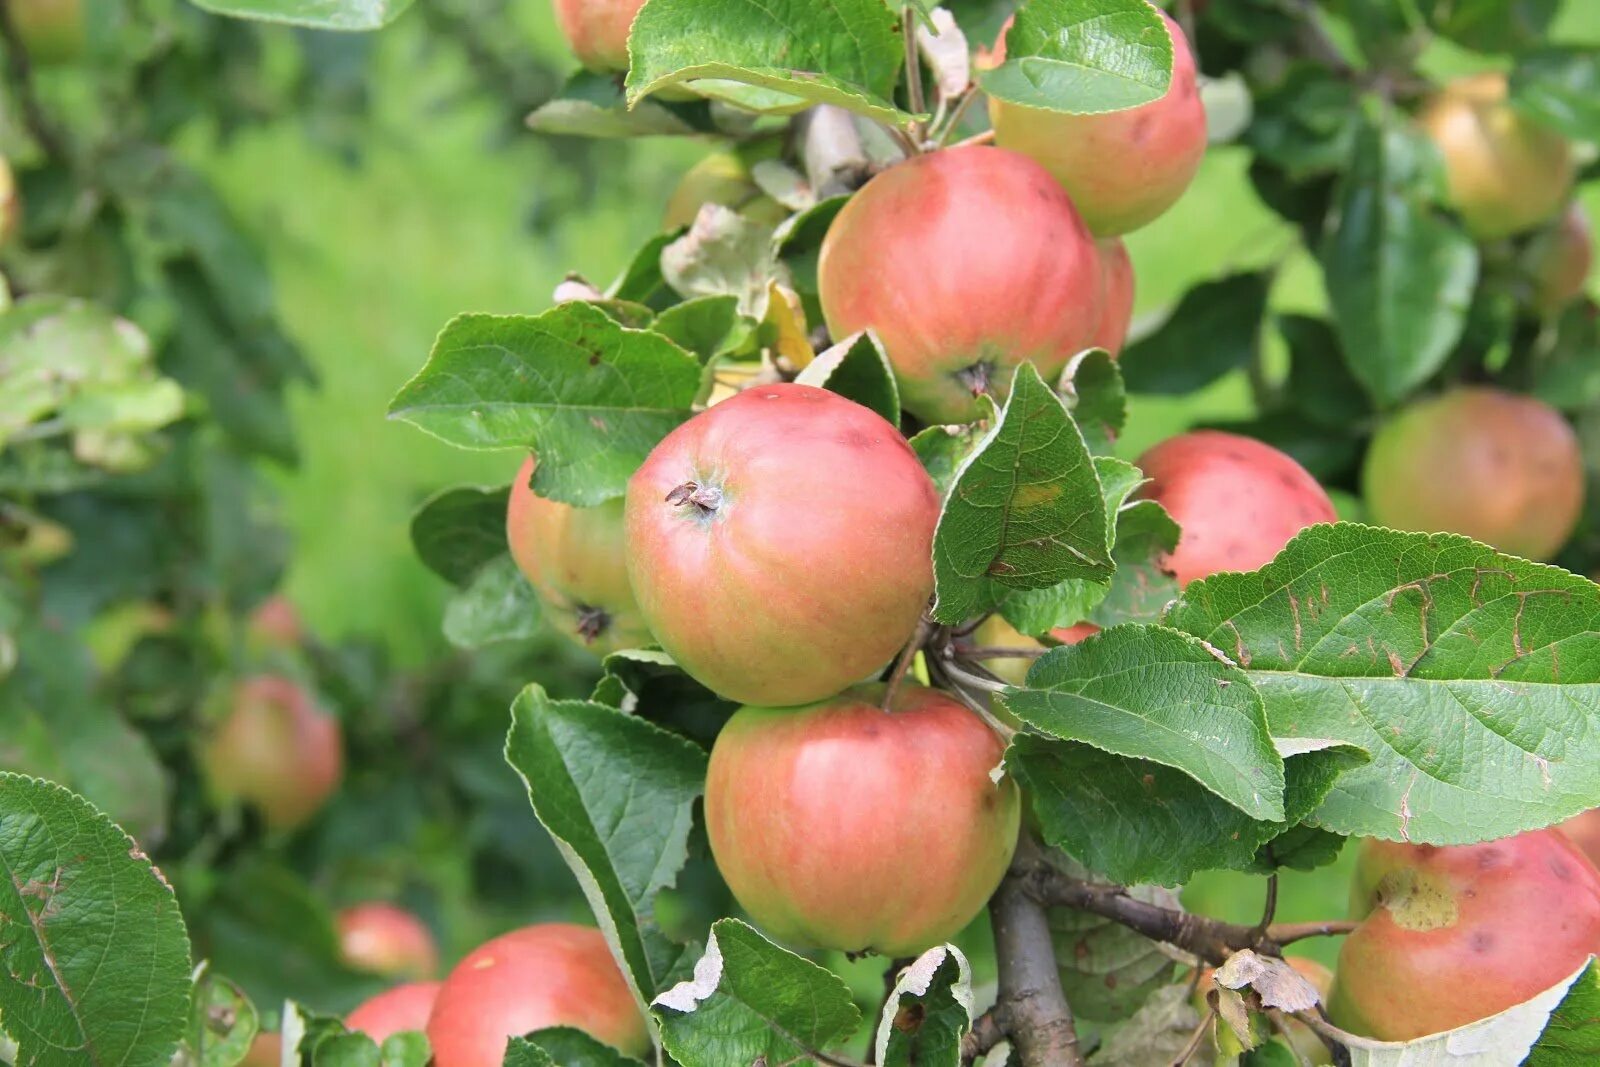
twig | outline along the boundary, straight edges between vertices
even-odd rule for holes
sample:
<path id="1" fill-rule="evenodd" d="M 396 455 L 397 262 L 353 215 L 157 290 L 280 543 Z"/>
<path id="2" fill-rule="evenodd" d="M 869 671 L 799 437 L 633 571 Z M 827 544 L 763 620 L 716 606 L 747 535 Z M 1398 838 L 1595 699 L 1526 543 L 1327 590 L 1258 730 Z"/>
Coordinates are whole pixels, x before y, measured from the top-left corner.
<path id="1" fill-rule="evenodd" d="M 1215 1014 L 1215 1009 L 1211 1008 L 1206 1013 L 1192 1033 L 1190 1038 L 1172 1063 L 1172 1067 L 1184 1067 L 1194 1056 L 1200 1048 Z"/>
<path id="2" fill-rule="evenodd" d="M 995 131 L 991 129 L 980 133 L 960 141 L 951 147 L 958 147 L 956 148 L 974 145 L 987 144 L 993 142 L 995 138 Z"/>
<path id="3" fill-rule="evenodd" d="M 1013 727 L 998 718 L 983 700 L 979 699 L 964 689 L 959 681 L 949 675 L 945 669 L 948 665 L 938 660 L 932 660 L 929 666 L 948 693 L 954 696 L 963 704 L 985 721 L 992 731 L 1007 743 L 1017 732 Z"/>
<path id="4" fill-rule="evenodd" d="M 1033 648 L 981 646 L 958 646 L 956 652 L 957 658 L 978 660 L 989 659 L 1022 658 L 1035 659 L 1043 656 L 1049 649 L 1043 647 Z"/>
<path id="5" fill-rule="evenodd" d="M 1293 1017 L 1311 1028 L 1323 1042 L 1333 1055 L 1333 1061 L 1336 1067 L 1349 1067 L 1351 1060 L 1348 1048 L 1352 1035 L 1334 1026 L 1323 1017 L 1318 1009 L 1310 1009 L 1293 1013 Z"/>
<path id="6" fill-rule="evenodd" d="M 916 629 L 895 663 L 887 683 L 881 706 L 887 711 L 892 709 L 894 698 L 917 653 L 927 640 L 932 628 L 932 621 L 925 615 L 920 618 Z"/>
<path id="7" fill-rule="evenodd" d="M 949 139 L 959 128 L 968 110 L 978 95 L 978 87 L 974 85 L 969 85 L 959 98 L 944 125 L 936 137 L 937 146 L 943 147 Z"/>
<path id="8" fill-rule="evenodd" d="M 998 1003 L 1004 1006 L 1010 1037 L 1022 1067 L 1083 1067 L 1073 1015 L 1062 990 L 1045 908 L 1028 890 L 1029 872 L 1044 862 L 1031 838 L 1023 835 L 1012 868 L 989 903 L 998 968 Z"/>
<path id="9" fill-rule="evenodd" d="M 961 1060 L 963 1064 L 971 1064 L 990 1051 L 1007 1037 L 1003 1019 L 1004 1011 L 998 1006 L 982 1014 L 975 1020 L 971 1029 L 963 1038 L 961 1044 Z"/>
<path id="10" fill-rule="evenodd" d="M 1277 908 L 1279 884 L 1279 877 L 1276 870 L 1267 876 L 1266 893 L 1262 917 L 1256 928 L 1260 937 L 1264 936 L 1274 920 Z"/>
<path id="11" fill-rule="evenodd" d="M 902 30 L 904 41 L 907 86 L 910 111 L 915 116 L 922 116 L 926 111 L 926 99 L 916 35 L 917 16 L 915 7 L 907 2 L 902 9 Z M 912 141 L 920 148 L 924 133 L 923 124 L 921 118 L 914 118 L 912 124 Z"/>
<path id="12" fill-rule="evenodd" d="M 70 155 L 66 142 L 41 105 L 33 83 L 31 58 L 16 28 L 10 0 L 0 0 L 0 41 L 6 56 L 6 77 L 12 93 L 21 108 L 24 122 L 30 133 L 47 155 L 56 160 L 67 160 Z"/>
<path id="13" fill-rule="evenodd" d="M 1284 946 L 1309 938 L 1329 936 L 1342 936 L 1353 932 L 1360 924 L 1354 920 L 1333 920 L 1329 921 L 1276 924 L 1267 928 L 1266 935 L 1273 943 Z"/>
<path id="14" fill-rule="evenodd" d="M 942 667 L 951 678 L 985 692 L 992 693 L 999 693 L 1010 687 L 1004 683 L 992 678 L 979 675 L 966 670 L 954 662 L 953 657 L 947 656 L 942 659 Z"/>

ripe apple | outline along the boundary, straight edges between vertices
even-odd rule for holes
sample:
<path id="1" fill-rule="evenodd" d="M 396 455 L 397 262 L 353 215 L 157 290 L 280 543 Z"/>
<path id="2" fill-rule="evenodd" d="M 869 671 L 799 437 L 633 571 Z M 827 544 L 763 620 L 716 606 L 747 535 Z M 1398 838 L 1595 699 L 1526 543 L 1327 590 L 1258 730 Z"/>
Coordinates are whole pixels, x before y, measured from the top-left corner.
<path id="1" fill-rule="evenodd" d="M 1049 645 L 1021 633 L 997 612 L 984 620 L 971 635 L 970 644 L 981 648 L 1032 649 L 1044 650 Z M 1016 686 L 1022 686 L 1033 661 L 1026 657 L 992 659 L 984 661 L 985 668 L 1003 681 Z M 1054 644 L 1065 645 L 1077 644 L 1102 628 L 1094 623 L 1085 621 L 1071 626 L 1052 629 L 1049 634 Z"/>
<path id="2" fill-rule="evenodd" d="M 926 423 L 965 423 L 979 416 L 976 395 L 987 392 L 1003 400 L 1016 365 L 1031 360 L 1046 380 L 1053 380 L 1071 357 L 1092 343 L 1101 321 L 1100 257 L 1070 198 L 1041 166 L 1016 152 L 985 146 L 969 146 L 926 153 L 874 176 L 841 210 L 825 235 L 818 266 L 819 299 L 830 332 L 838 339 L 871 326 L 882 340 L 898 381 L 904 407 Z"/>
<path id="3" fill-rule="evenodd" d="M 10 19 L 31 61 L 41 65 L 70 63 L 82 58 L 87 46 L 87 33 L 83 0 L 8 0 Z"/>
<path id="4" fill-rule="evenodd" d="M 885 686 L 872 683 L 802 708 L 743 707 L 725 724 L 712 749 L 704 799 L 707 829 L 715 863 L 739 903 L 770 935 L 796 946 L 855 951 L 871 949 L 891 957 L 912 956 L 955 935 L 978 913 L 995 890 L 1010 861 L 1018 831 L 1021 801 L 1012 779 L 991 780 L 1005 745 L 975 713 L 938 690 L 902 684 L 888 710 L 883 709 Z"/>
<path id="5" fill-rule="evenodd" d="M 250 616 L 247 626 L 248 642 L 258 650 L 278 649 L 282 650 L 293 649 L 299 645 L 303 636 L 303 630 L 298 613 L 291 601 L 282 594 L 275 594 L 262 602 Z"/>
<path id="6" fill-rule="evenodd" d="M 662 647 L 695 679 L 731 701 L 772 706 L 803 704 L 831 695 L 881 669 L 912 634 L 932 592 L 931 542 L 941 503 L 934 485 L 897 429 L 875 413 L 832 392 L 794 383 L 751 387 L 697 415 L 665 437 L 631 478 L 626 497 L 626 558 L 640 611 Z"/>
<path id="7" fill-rule="evenodd" d="M 1250 571 L 1270 561 L 1298 531 L 1309 525 L 1337 520 L 1332 502 L 1317 481 L 1287 454 L 1256 440 L 1213 430 L 1196 430 L 1167 439 L 1148 450 L 1137 462 L 1150 481 L 1139 493 L 1162 504 L 1183 529 L 1177 547 L 1161 564 L 1182 584 L 1223 571 Z"/>
<path id="8" fill-rule="evenodd" d="M 1600 952 L 1600 873 L 1564 836 L 1550 829 L 1477 845 L 1440 847 L 1373 841 L 1363 844 L 1353 890 L 1354 917 L 1362 922 L 1343 944 L 1329 1003 L 1330 1018 L 1343 1029 L 1385 1040 L 1404 1041 L 1462 1026 L 1519 1004 L 1573 973 L 1590 953 Z"/>
<path id="9" fill-rule="evenodd" d="M 1207 139 L 1206 115 L 1197 88 L 1195 60 L 1179 24 L 1162 14 L 1174 48 L 1171 86 L 1162 98 L 1139 107 L 1109 113 L 1077 115 L 1023 106 L 990 97 L 990 115 L 997 145 L 1023 153 L 1043 165 L 1065 188 L 1091 231 L 1101 237 L 1121 235 L 1144 226 L 1169 209 L 1190 185 L 1203 157 Z M 997 66 L 1005 60 L 1008 22 L 986 61 Z"/>
<path id="10" fill-rule="evenodd" d="M 670 196 L 663 215 L 662 228 L 670 231 L 692 224 L 703 206 L 712 203 L 727 207 L 755 221 L 776 225 L 788 216 L 788 210 L 765 194 L 752 177 L 750 165 L 734 151 L 715 152 L 700 160 L 686 173 Z"/>
<path id="11" fill-rule="evenodd" d="M 1585 487 L 1582 457 L 1576 434 L 1561 414 L 1537 399 L 1483 386 L 1463 386 L 1417 402 L 1395 414 L 1374 436 L 1363 467 L 1363 490 L 1368 513 L 1374 523 L 1404 530 L 1457 532 L 1478 539 L 1508 553 L 1534 559 L 1548 559 L 1566 542 L 1579 518 Z"/>
<path id="12" fill-rule="evenodd" d="M 1503 72 L 1485 72 L 1454 80 L 1424 105 L 1418 116 L 1422 130 L 1434 141 L 1443 156 L 1450 199 L 1471 234 L 1481 240 L 1492 240 L 1527 230 L 1555 216 L 1568 197 L 1575 171 L 1569 144 L 1557 133 L 1519 114 L 1508 102 L 1508 82 Z"/>
<path id="13" fill-rule="evenodd" d="M 1097 250 L 1100 258 L 1103 288 L 1100 321 L 1089 343 L 1106 350 L 1114 357 L 1120 353 L 1131 324 L 1135 294 L 1135 278 L 1130 257 L 1123 242 L 1115 237 L 1097 241 Z"/>
<path id="14" fill-rule="evenodd" d="M 9 163 L 4 157 L 0 155 L 0 245 L 7 245 L 16 237 L 21 225 L 21 204 L 14 173 Z"/>
<path id="15" fill-rule="evenodd" d="M 386 902 L 367 902 L 342 909 L 336 916 L 341 952 L 345 964 L 353 969 L 386 977 L 428 978 L 434 976 L 438 967 L 438 951 L 432 935 L 426 926 L 411 912 Z"/>
<path id="16" fill-rule="evenodd" d="M 1553 316 L 1583 293 L 1592 264 L 1593 248 L 1589 219 L 1580 204 L 1572 203 L 1555 224 L 1535 236 L 1526 250 L 1524 263 L 1532 288 L 1532 307 L 1542 315 Z"/>
<path id="17" fill-rule="evenodd" d="M 577 507 L 537 496 L 529 485 L 536 461 L 531 455 L 523 464 L 513 484 L 507 510 L 507 538 L 512 557 L 537 594 L 555 629 L 600 655 L 621 649 L 652 644 L 630 587 L 624 558 L 623 503 L 619 498 L 593 507 Z"/>
<path id="18" fill-rule="evenodd" d="M 599 930 L 570 924 L 550 923 L 521 928 L 486 942 L 464 957 L 447 977 L 439 991 L 426 1029 L 437 1067 L 500 1067 L 508 1038 L 548 1027 L 570 1025 L 628 1055 L 643 1055 L 651 1048 L 651 1038 L 635 997 Z"/>
<path id="19" fill-rule="evenodd" d="M 645 0 L 555 0 L 554 7 L 558 23 L 574 54 L 585 67 L 598 72 L 625 71 L 629 68 L 628 39 L 632 23 Z"/>
<path id="20" fill-rule="evenodd" d="M 1576 845 L 1592 863 L 1600 863 L 1600 807 L 1582 813 L 1558 825 L 1557 829 Z"/>
<path id="21" fill-rule="evenodd" d="M 380 1045 L 389 1037 L 397 1033 L 412 1031 L 425 1031 L 442 983 L 429 981 L 403 984 L 371 997 L 346 1016 L 345 1025 L 348 1030 L 365 1034 Z"/>
<path id="22" fill-rule="evenodd" d="M 241 681 L 228 696 L 227 706 L 202 744 L 199 758 L 214 795 L 222 800 L 237 800 L 258 810 L 269 829 L 288 830 L 300 826 L 316 813 L 339 786 L 343 772 L 343 744 L 337 721 L 319 707 L 305 688 L 291 678 L 275 675 L 257 675 Z"/>
<path id="23" fill-rule="evenodd" d="M 281 1067 L 282 1059 L 282 1043 L 281 1034 L 274 1032 L 258 1032 L 240 1063 L 239 1067 Z"/>

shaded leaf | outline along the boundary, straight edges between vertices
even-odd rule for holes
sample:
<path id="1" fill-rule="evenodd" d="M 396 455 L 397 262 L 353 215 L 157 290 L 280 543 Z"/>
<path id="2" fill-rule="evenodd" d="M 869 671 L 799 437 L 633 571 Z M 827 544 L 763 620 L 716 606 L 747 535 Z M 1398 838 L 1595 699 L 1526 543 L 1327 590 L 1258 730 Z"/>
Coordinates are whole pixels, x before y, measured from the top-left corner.
<path id="1" fill-rule="evenodd" d="M 535 593 L 508 553 L 503 552 L 482 566 L 469 581 L 446 605 L 443 620 L 443 632 L 453 645 L 467 649 L 474 649 L 498 642 L 529 639 L 539 632 L 542 616 L 541 605 Z"/>
<path id="2" fill-rule="evenodd" d="M 1194 392 L 1227 373 L 1249 364 L 1260 351 L 1261 329 L 1271 277 L 1267 272 L 1245 272 L 1198 284 L 1186 292 L 1171 315 L 1154 332 L 1127 347 L 1118 363 L 1129 393 L 1176 395 Z"/>
<path id="3" fill-rule="evenodd" d="M 505 526 L 509 491 L 506 487 L 496 488 L 464 486 L 439 491 L 425 501 L 411 517 L 410 534 L 414 551 L 424 564 L 447 581 L 459 586 L 467 584 L 475 573 L 496 557 L 507 553 Z"/>
<path id="4" fill-rule="evenodd" d="M 875 411 L 892 425 L 899 426 L 900 404 L 897 384 L 887 356 L 875 334 L 870 331 L 863 331 L 843 339 L 817 356 L 796 378 L 795 382 L 828 389 Z"/>
<path id="5" fill-rule="evenodd" d="M 953 945 L 939 945 L 923 953 L 897 976 L 877 1025 L 874 1062 L 882 1067 L 961 1067 L 961 1038 L 971 1027 L 973 1012 L 972 971 L 964 955 Z"/>

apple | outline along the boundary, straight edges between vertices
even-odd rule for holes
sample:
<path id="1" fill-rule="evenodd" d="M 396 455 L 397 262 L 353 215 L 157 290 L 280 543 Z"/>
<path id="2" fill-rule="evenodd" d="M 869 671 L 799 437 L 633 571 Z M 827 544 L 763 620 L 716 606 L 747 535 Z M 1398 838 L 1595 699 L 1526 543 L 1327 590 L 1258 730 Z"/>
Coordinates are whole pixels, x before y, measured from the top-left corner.
<path id="1" fill-rule="evenodd" d="M 573 53 L 585 67 L 598 72 L 625 71 L 629 68 L 628 39 L 632 23 L 645 0 L 555 0 L 554 7 L 558 24 Z"/>
<path id="2" fill-rule="evenodd" d="M 286 650 L 296 648 L 303 639 L 303 628 L 297 611 L 289 598 L 281 594 L 275 594 L 262 602 L 249 617 L 247 631 L 249 643 L 258 650 Z"/>
<path id="3" fill-rule="evenodd" d="M 259 1032 L 254 1038 L 238 1067 L 281 1067 L 282 1059 L 282 1043 L 281 1034 L 274 1032 Z"/>
<path id="4" fill-rule="evenodd" d="M 81 59 L 87 47 L 87 33 L 83 0 L 7 0 L 10 20 L 30 60 L 39 65 L 70 63 Z"/>
<path id="5" fill-rule="evenodd" d="M 1405 530 L 1454 532 L 1470 536 L 1508 553 L 1534 559 L 1550 558 L 1567 541 L 1580 516 L 1585 486 L 1582 456 L 1575 432 L 1560 413 L 1537 399 L 1484 386 L 1461 386 L 1411 404 L 1382 425 L 1371 442 L 1363 470 L 1363 491 L 1368 514 L 1375 524 Z"/>
<path id="6" fill-rule="evenodd" d="M 427 981 L 402 984 L 371 997 L 351 1012 L 345 1019 L 345 1025 L 348 1030 L 365 1034 L 380 1045 L 393 1034 L 411 1031 L 425 1031 L 441 985 L 437 982 Z"/>
<path id="7" fill-rule="evenodd" d="M 21 228 L 21 211 L 20 198 L 14 173 L 7 159 L 0 155 L 0 245 L 7 245 L 15 238 Z"/>
<path id="8" fill-rule="evenodd" d="M 1179 25 L 1163 13 L 1173 51 L 1172 78 L 1167 92 L 1159 99 L 1139 107 L 1100 114 L 1071 114 L 1023 106 L 990 97 L 990 115 L 997 145 L 1023 153 L 1043 165 L 1066 189 L 1090 230 L 1099 237 L 1117 236 L 1143 227 L 1169 209 L 1187 189 L 1199 167 L 1207 142 L 1206 114 L 1198 91 L 1194 56 Z M 986 61 L 997 66 L 1005 60 L 1008 22 Z"/>
<path id="9" fill-rule="evenodd" d="M 1177 547 L 1161 563 L 1182 584 L 1223 571 L 1249 571 L 1268 563 L 1298 531 L 1311 524 L 1337 521 L 1333 504 L 1318 482 L 1287 454 L 1256 440 L 1220 431 L 1196 430 L 1167 439 L 1145 452 L 1137 462 L 1150 481 L 1139 494 L 1162 504 L 1182 529 Z"/>
<path id="10" fill-rule="evenodd" d="M 342 909 L 335 918 L 344 963 L 353 969 L 386 977 L 428 978 L 434 975 L 438 967 L 438 951 L 432 935 L 426 926 L 411 912 L 384 902 L 366 902 Z"/>
<path id="11" fill-rule="evenodd" d="M 727 207 L 752 220 L 774 226 L 786 219 L 789 211 L 765 194 L 755 181 L 746 160 L 733 151 L 714 152 L 699 161 L 686 173 L 670 196 L 663 215 L 662 229 L 670 231 L 691 225 L 704 205 L 711 203 Z M 769 158 L 776 158 L 771 151 L 764 153 Z"/>
<path id="12" fill-rule="evenodd" d="M 1330 1019 L 1343 1029 L 1384 1040 L 1405 1041 L 1459 1027 L 1522 1003 L 1573 973 L 1591 953 L 1600 952 L 1600 872 L 1559 832 L 1543 829 L 1480 845 L 1438 847 L 1368 840 L 1362 847 L 1353 888 L 1354 917 L 1362 922 L 1343 944 L 1329 1001 Z"/>
<path id="13" fill-rule="evenodd" d="M 878 174 L 844 205 L 825 235 L 818 265 L 819 299 L 831 335 L 838 339 L 870 327 L 878 333 L 896 374 L 904 407 L 926 423 L 968 423 L 981 413 L 976 397 L 984 392 L 1004 400 L 1014 368 L 1031 360 L 1046 380 L 1054 380 L 1071 357 L 1092 343 L 1101 322 L 1100 256 L 1069 197 L 1041 166 L 1019 153 L 986 146 L 968 146 L 925 153 Z"/>
<path id="14" fill-rule="evenodd" d="M 989 777 L 1001 761 L 1004 743 L 974 712 L 938 690 L 903 684 L 886 710 L 884 685 L 871 683 L 802 708 L 743 707 L 727 722 L 714 743 L 707 774 L 704 815 L 715 864 L 740 904 L 768 934 L 791 945 L 855 952 L 873 950 L 890 957 L 912 956 L 955 935 L 979 913 L 1000 882 L 1014 851 L 1020 816 L 1019 793 L 1012 779 Z"/>
<path id="15" fill-rule="evenodd" d="M 1524 256 L 1525 269 L 1532 286 L 1532 306 L 1541 316 L 1553 316 L 1583 293 L 1592 264 L 1593 248 L 1590 225 L 1586 214 L 1579 204 L 1573 202 L 1554 224 L 1535 236 L 1530 243 Z"/>
<path id="16" fill-rule="evenodd" d="M 269 829 L 292 830 L 309 820 L 338 788 L 343 774 L 343 744 L 337 721 L 320 708 L 302 685 L 287 677 L 264 674 L 242 680 L 228 695 L 226 708 L 201 743 L 200 761 L 214 795 L 220 800 L 241 802 L 258 810 Z"/>
<path id="17" fill-rule="evenodd" d="M 972 632 L 969 643 L 980 648 L 1033 649 L 1042 650 L 1049 646 L 1037 639 L 1022 634 L 997 612 L 986 619 Z M 1034 660 L 1025 657 L 988 659 L 983 662 L 984 667 L 1002 681 L 1015 686 L 1022 686 Z M 1101 629 L 1097 624 L 1085 621 L 1070 626 L 1054 628 L 1048 633 L 1054 644 L 1065 645 L 1077 644 Z"/>
<path id="18" fill-rule="evenodd" d="M 651 1047 L 651 1037 L 635 996 L 618 967 L 602 934 L 593 928 L 563 923 L 548 923 L 521 928 L 488 941 L 465 956 L 448 975 L 438 993 L 426 1030 L 437 1067 L 501 1067 L 508 1038 L 547 1027 L 572 1026 L 628 1055 L 643 1056 Z"/>
<path id="19" fill-rule="evenodd" d="M 536 496 L 530 484 L 537 459 L 531 456 L 523 463 L 513 484 L 507 508 L 506 534 L 512 558 L 534 589 L 554 628 L 599 655 L 653 643 L 631 591 L 624 557 L 623 502 L 620 498 L 591 507 L 578 507 Z"/>
<path id="20" fill-rule="evenodd" d="M 1120 239 L 1110 238 L 1097 241 L 1097 250 L 1100 258 L 1103 289 L 1100 319 L 1090 343 L 1107 351 L 1114 357 L 1120 353 L 1131 324 L 1135 294 L 1135 278 L 1131 261 L 1125 245 Z"/>
<path id="21" fill-rule="evenodd" d="M 1300 1062 L 1315 1067 L 1322 1067 L 1333 1063 L 1332 1053 L 1317 1034 L 1308 1025 L 1291 1018 L 1287 1018 L 1284 1033 L 1290 1046 L 1300 1058 Z M 1284 961 L 1313 985 L 1325 1003 L 1333 982 L 1333 973 L 1318 961 L 1302 956 L 1284 956 Z M 1204 1014 L 1209 1011 L 1206 995 L 1212 987 L 1215 968 L 1207 967 L 1202 970 L 1195 988 L 1194 1004 L 1197 1010 Z"/>
<path id="22" fill-rule="evenodd" d="M 1569 144 L 1557 133 L 1521 115 L 1508 103 L 1508 82 L 1503 72 L 1485 72 L 1454 80 L 1424 104 L 1417 117 L 1421 127 L 1442 153 L 1450 199 L 1469 232 L 1479 240 L 1493 240 L 1528 230 L 1555 216 L 1568 197 L 1576 171 Z"/>
<path id="23" fill-rule="evenodd" d="M 880 670 L 911 637 L 932 592 L 931 543 L 941 504 L 934 485 L 897 429 L 876 413 L 834 393 L 802 384 L 753 386 L 697 415 L 665 437 L 630 479 L 626 499 L 626 559 L 640 611 L 658 642 L 686 672 L 717 693 L 735 702 L 773 706 L 804 704 L 832 695 Z"/>
<path id="24" fill-rule="evenodd" d="M 1558 825 L 1557 829 L 1569 838 L 1591 862 L 1600 863 L 1600 807 L 1579 814 Z"/>

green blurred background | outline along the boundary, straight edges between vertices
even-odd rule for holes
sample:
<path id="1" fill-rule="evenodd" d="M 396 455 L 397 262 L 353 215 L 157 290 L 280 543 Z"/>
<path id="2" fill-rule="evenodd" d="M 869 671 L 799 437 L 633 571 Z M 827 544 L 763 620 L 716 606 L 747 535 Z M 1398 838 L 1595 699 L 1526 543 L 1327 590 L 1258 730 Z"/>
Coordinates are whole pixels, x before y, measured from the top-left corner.
<path id="1" fill-rule="evenodd" d="M 288 120 L 251 128 L 223 145 L 202 139 L 182 147 L 192 161 L 211 173 L 270 258 L 283 318 L 316 367 L 322 384 L 292 397 L 303 455 L 298 469 L 275 472 L 296 544 L 287 588 L 313 628 L 326 637 L 372 636 L 391 646 L 400 662 L 423 663 L 443 648 L 438 626 L 446 589 L 410 552 L 406 522 L 416 503 L 441 486 L 466 482 L 504 484 L 520 460 L 511 454 L 459 452 L 383 416 L 389 398 L 422 364 L 437 331 L 458 312 L 534 312 L 549 306 L 551 291 L 570 269 L 603 284 L 651 233 L 677 178 L 708 146 L 684 140 L 656 139 L 594 148 L 507 130 L 507 104 L 464 88 L 474 75 L 460 51 L 428 48 L 430 25 L 415 13 L 366 41 L 372 52 L 371 120 L 354 131 L 354 163 L 308 141 L 304 127 Z M 1286 225 L 1260 205 L 1245 178 L 1243 153 L 1217 147 L 1178 208 L 1128 239 L 1137 274 L 1136 334 L 1196 280 L 1276 261 L 1295 245 Z M 1137 401 L 1121 450 L 1129 455 L 1193 422 L 1248 414 L 1250 393 L 1237 375 L 1191 399 Z M 1348 855 L 1335 869 L 1286 879 L 1280 918 L 1323 918 L 1343 913 Z M 1191 906 L 1239 920 L 1253 920 L 1260 912 L 1261 881 L 1221 875 L 1201 878 L 1186 894 Z M 1272 301 L 1282 309 L 1315 309 L 1323 303 L 1315 270 L 1292 259 L 1282 263 Z M 518 13 L 531 50 L 559 69 L 567 65 L 547 3 L 525 0 Z M 1600 37 L 1600 4 L 1569 4 L 1560 37 Z M 1427 62 L 1439 74 L 1483 63 L 1436 48 Z M 599 180 L 589 187 L 565 164 L 578 152 L 593 152 Z M 1331 962 L 1332 943 L 1307 947 Z"/>

